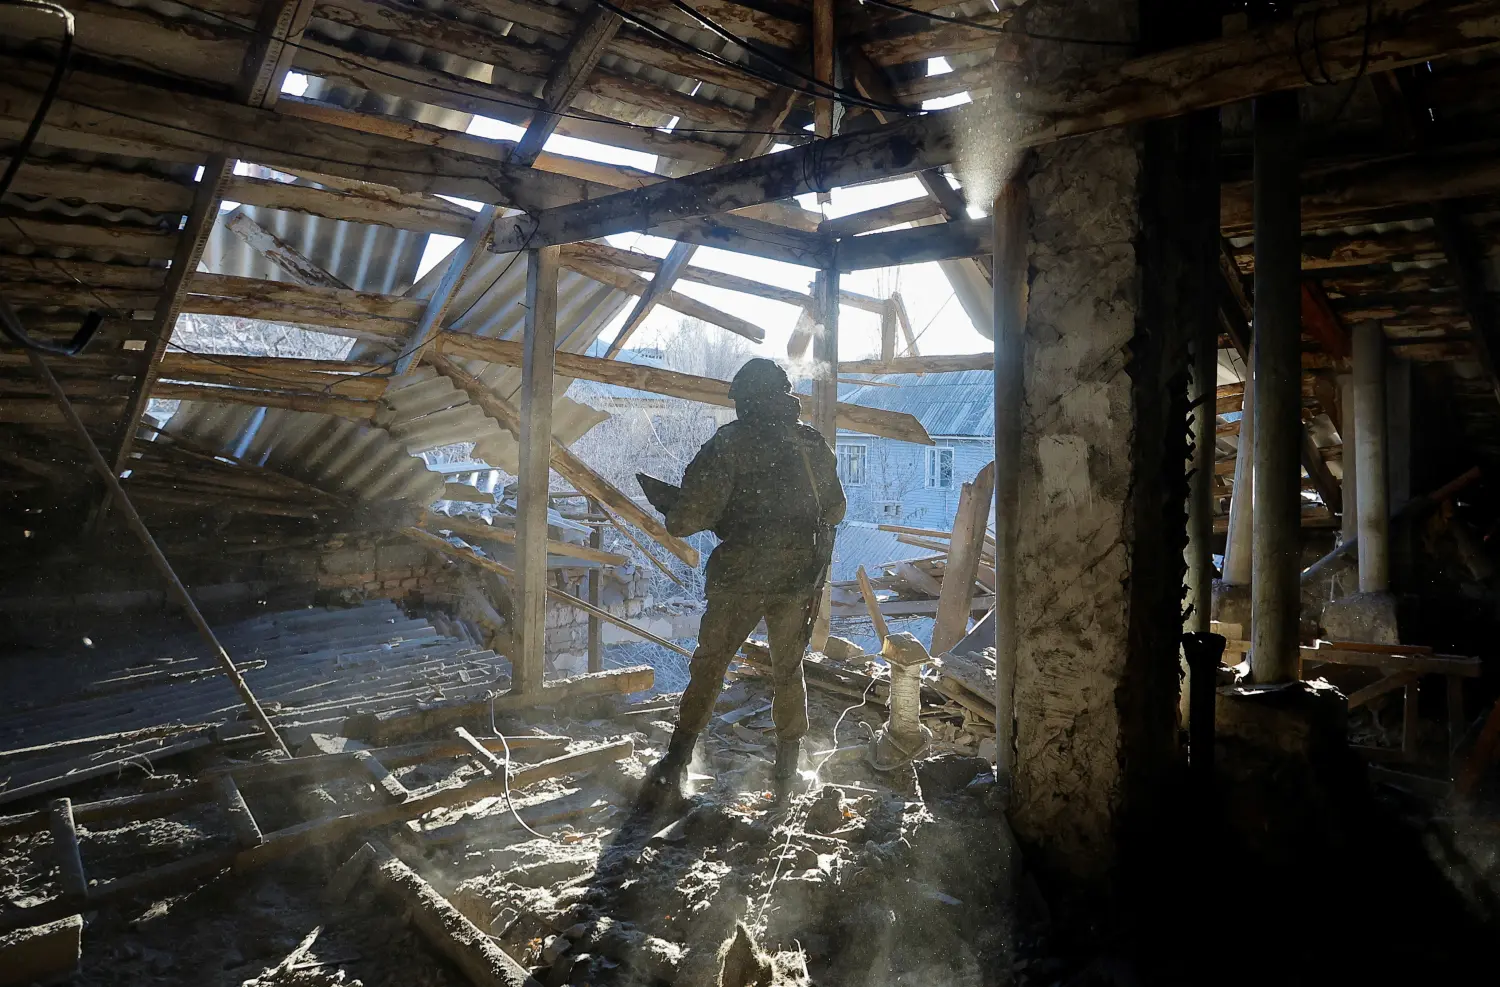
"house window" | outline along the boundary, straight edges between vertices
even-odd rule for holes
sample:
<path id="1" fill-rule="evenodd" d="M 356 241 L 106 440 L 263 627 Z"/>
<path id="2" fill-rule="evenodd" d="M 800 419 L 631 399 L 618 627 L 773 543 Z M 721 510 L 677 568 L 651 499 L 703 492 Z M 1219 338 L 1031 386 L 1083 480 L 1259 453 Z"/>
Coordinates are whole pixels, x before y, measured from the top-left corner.
<path id="1" fill-rule="evenodd" d="M 953 456 L 954 450 L 950 447 L 929 447 L 926 451 L 925 487 L 932 489 L 951 489 L 953 485 Z"/>
<path id="2" fill-rule="evenodd" d="M 863 486 L 866 481 L 867 446 L 863 444 L 841 444 L 837 445 L 838 473 L 843 486 Z"/>

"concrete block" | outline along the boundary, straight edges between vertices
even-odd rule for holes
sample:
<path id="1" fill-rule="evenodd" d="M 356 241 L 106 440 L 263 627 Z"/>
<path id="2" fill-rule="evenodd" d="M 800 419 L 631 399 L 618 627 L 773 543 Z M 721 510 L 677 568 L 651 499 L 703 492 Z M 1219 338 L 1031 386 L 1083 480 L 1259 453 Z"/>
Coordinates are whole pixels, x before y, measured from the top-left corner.
<path id="1" fill-rule="evenodd" d="M 1322 611 L 1321 621 L 1325 637 L 1330 640 L 1394 644 L 1400 643 L 1394 595 L 1386 592 L 1353 594 L 1325 604 Z"/>
<path id="2" fill-rule="evenodd" d="M 849 639 L 838 636 L 830 636 L 824 648 L 824 654 L 837 661 L 850 661 L 855 660 L 863 656 L 865 652 L 862 647 Z"/>
<path id="3" fill-rule="evenodd" d="M 1251 621 L 1251 589 L 1249 585 L 1230 584 L 1218 579 L 1213 582 L 1211 610 L 1212 619 L 1221 622 L 1241 624 L 1248 629 Z"/>
<path id="4" fill-rule="evenodd" d="M 1258 750 L 1300 758 L 1311 758 L 1333 749 L 1342 749 L 1347 743 L 1347 704 L 1342 694 L 1332 686 L 1320 681 L 1267 685 L 1237 686 L 1219 690 L 1216 706 L 1216 731 L 1222 741 L 1242 743 Z"/>
<path id="5" fill-rule="evenodd" d="M 38 983 L 50 983 L 69 978 L 78 970 L 81 952 L 82 915 L 73 915 L 66 918 L 42 925 L 18 930 L 0 938 L 0 987 Z"/>

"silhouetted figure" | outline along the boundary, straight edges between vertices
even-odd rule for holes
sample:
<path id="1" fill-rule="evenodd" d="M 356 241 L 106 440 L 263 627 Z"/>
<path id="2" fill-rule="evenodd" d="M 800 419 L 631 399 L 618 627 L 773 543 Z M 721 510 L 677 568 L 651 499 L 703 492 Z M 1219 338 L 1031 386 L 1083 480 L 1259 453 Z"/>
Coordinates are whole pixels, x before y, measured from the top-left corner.
<path id="1" fill-rule="evenodd" d="M 767 623 L 773 671 L 773 717 L 777 738 L 775 785 L 778 801 L 784 801 L 796 776 L 801 740 L 809 728 L 802 663 L 832 555 L 835 527 L 843 518 L 846 505 L 834 453 L 817 430 L 798 421 L 800 407 L 784 369 L 768 359 L 753 359 L 736 374 L 728 393 L 735 403 L 738 419 L 721 427 L 686 468 L 680 490 L 651 498 L 665 514 L 668 531 L 679 537 L 710 529 L 723 540 L 709 558 L 706 577 L 707 603 L 676 728 L 665 756 L 652 770 L 645 796 L 652 799 L 680 793 L 697 739 L 710 720 L 730 662 L 763 617 Z"/>

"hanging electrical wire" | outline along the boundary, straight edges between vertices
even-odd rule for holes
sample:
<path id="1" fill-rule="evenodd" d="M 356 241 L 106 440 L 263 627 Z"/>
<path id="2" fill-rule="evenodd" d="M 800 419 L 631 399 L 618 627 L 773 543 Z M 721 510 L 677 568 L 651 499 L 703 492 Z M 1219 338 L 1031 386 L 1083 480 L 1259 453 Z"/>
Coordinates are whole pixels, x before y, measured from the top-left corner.
<path id="1" fill-rule="evenodd" d="M 851 97 L 863 101 L 857 105 L 903 114 L 919 111 L 917 107 L 904 107 L 897 104 L 869 100 L 862 95 L 842 89 L 814 76 L 766 51 L 745 38 L 734 34 L 705 14 L 680 0 L 672 0 L 673 6 L 697 20 L 713 33 L 777 68 L 829 91 L 830 95 L 824 98 Z"/>
<path id="2" fill-rule="evenodd" d="M 751 43 L 730 33 L 691 8 L 682 7 L 722 37 L 784 70 L 810 80 L 824 91 L 819 91 L 790 83 L 773 75 L 701 48 L 664 30 L 608 0 L 594 0 L 594 2 L 654 37 L 712 62 L 806 96 L 821 99 L 829 99 L 848 105 L 883 111 L 904 113 L 911 112 L 909 108 L 866 98 L 859 94 L 816 79 L 770 56 L 763 54 Z"/>
<path id="3" fill-rule="evenodd" d="M 62 19 L 63 33 L 51 75 L 26 130 L 17 146 L 10 152 L 10 160 L 0 181 L 0 201 L 7 194 L 38 135 L 70 65 L 75 35 L 75 23 L 71 11 L 49 0 L 0 0 L 0 5 L 26 8 Z M 0 297 L 0 332 L 18 346 L 38 352 L 70 357 L 80 354 L 97 334 L 104 316 L 98 312 L 89 313 L 69 343 L 61 346 L 32 338 L 26 331 L 17 314 L 8 302 Z"/>
<path id="4" fill-rule="evenodd" d="M 1134 41 L 1084 38 L 1046 33 L 989 24 L 965 18 L 939 14 L 887 0 L 858 0 L 859 3 L 929 20 L 934 22 L 962 26 L 990 34 L 1016 36 L 1041 41 L 1103 47 L 1135 48 L 1139 43 Z"/>

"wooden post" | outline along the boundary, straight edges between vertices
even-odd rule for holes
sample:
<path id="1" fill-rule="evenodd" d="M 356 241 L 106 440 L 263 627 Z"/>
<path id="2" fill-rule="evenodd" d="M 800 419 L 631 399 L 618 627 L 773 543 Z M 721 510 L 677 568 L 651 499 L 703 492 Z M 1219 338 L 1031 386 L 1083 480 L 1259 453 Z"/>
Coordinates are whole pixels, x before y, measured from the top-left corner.
<path id="1" fill-rule="evenodd" d="M 527 297 L 522 374 L 518 508 L 517 512 L 518 652 L 513 663 L 514 687 L 523 692 L 541 689 L 545 667 L 545 617 L 547 582 L 546 534 L 552 436 L 551 429 L 556 336 L 558 248 L 544 248 L 527 251 Z"/>
<path id="2" fill-rule="evenodd" d="M 1354 327 L 1353 334 L 1354 420 L 1357 440 L 1356 464 L 1358 479 L 1359 589 L 1362 594 L 1389 590 L 1389 502 L 1387 476 L 1386 381 L 1384 329 L 1379 322 L 1366 322 Z"/>
<path id="3" fill-rule="evenodd" d="M 972 483 L 965 483 L 962 488 L 939 599 L 938 610 L 933 632 L 931 653 L 936 655 L 946 653 L 962 639 L 968 628 L 968 619 L 972 609 L 975 579 L 980 565 L 987 520 L 991 510 L 996 471 L 995 463 L 985 466 Z"/>
<path id="4" fill-rule="evenodd" d="M 836 450 L 837 443 L 839 292 L 839 272 L 830 267 L 817 273 L 814 293 L 817 303 L 817 315 L 812 349 L 814 370 L 812 423 L 819 431 L 831 449 Z M 810 643 L 812 650 L 820 652 L 826 647 L 831 613 L 831 583 L 825 578 Z"/>
<path id="5" fill-rule="evenodd" d="M 1017 621 L 1017 549 L 1024 418 L 1024 342 L 1028 313 L 1029 269 L 1026 189 L 1023 182 L 1013 179 L 1004 185 L 993 203 L 994 249 L 992 268 L 995 429 L 995 535 L 996 719 L 997 775 L 1006 775 L 1011 770 L 1014 726 L 1013 699 L 1019 632 Z"/>
<path id="6" fill-rule="evenodd" d="M 591 614 L 588 619 L 588 637 L 587 641 L 588 671 L 592 673 L 603 670 L 602 624 L 598 617 Z M 601 522 L 605 516 L 598 502 L 590 497 L 587 502 L 589 518 L 593 526 L 589 538 L 590 549 L 602 551 L 603 530 Z M 603 570 L 601 566 L 590 570 L 588 577 L 587 602 L 596 609 L 601 607 Z"/>
<path id="7" fill-rule="evenodd" d="M 240 673 L 200 612 L 125 493 L 116 473 L 105 459 L 45 361 L 35 352 L 27 351 L 32 367 L 45 384 L 67 420 L 81 440 L 84 449 L 96 471 L 104 481 L 114 504 L 118 506 L 131 529 L 142 543 L 151 559 L 199 632 L 204 637 L 215 657 L 272 746 L 288 758 L 292 755 Z"/>
<path id="8" fill-rule="evenodd" d="M 1299 111 L 1296 93 L 1279 93 L 1255 99 L 1255 339 L 1252 349 L 1255 389 L 1254 505 L 1251 653 L 1253 678 L 1258 684 L 1290 681 L 1296 678 L 1300 606 L 1301 444 L 1301 245 L 1299 179 Z"/>
<path id="9" fill-rule="evenodd" d="M 214 783 L 215 790 L 221 810 L 225 813 L 236 842 L 242 848 L 250 848 L 258 846 L 264 841 L 264 837 L 237 784 L 231 774 L 226 773 L 220 776 Z"/>

